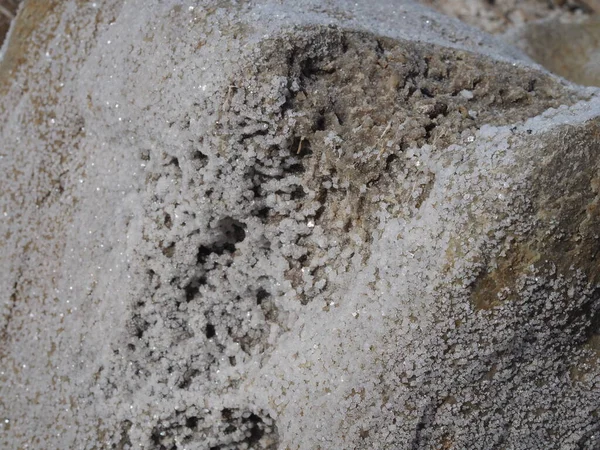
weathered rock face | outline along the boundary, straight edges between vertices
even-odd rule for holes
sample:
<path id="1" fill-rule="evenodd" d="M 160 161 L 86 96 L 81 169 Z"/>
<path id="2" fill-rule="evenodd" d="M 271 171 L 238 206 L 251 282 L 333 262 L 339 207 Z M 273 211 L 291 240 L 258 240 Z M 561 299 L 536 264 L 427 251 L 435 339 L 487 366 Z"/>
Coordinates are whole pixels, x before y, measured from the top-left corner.
<path id="1" fill-rule="evenodd" d="M 4 419 L 1 447 L 190 449 L 535 448 L 597 448 L 600 443 L 598 368 L 600 304 L 598 286 L 599 101 L 594 90 L 569 85 L 520 59 L 518 51 L 412 3 L 239 2 L 115 2 L 97 4 L 56 2 L 20 62 L 5 56 L 1 167 L 2 265 L 1 413 Z"/>
<path id="2" fill-rule="evenodd" d="M 419 2 L 450 16 L 455 17 L 469 24 L 494 34 L 503 33 L 513 28 L 545 20 L 558 20 L 567 22 L 580 20 L 591 14 L 600 12 L 600 2 L 596 0 L 515 0 L 490 1 L 474 0 L 419 0 Z"/>
<path id="3" fill-rule="evenodd" d="M 586 20 L 573 23 L 565 23 L 555 20 L 542 21 L 530 24 L 514 33 L 511 39 L 536 61 L 555 73 L 577 83 L 593 86 L 600 86 L 600 21 L 596 15 Z"/>
<path id="4" fill-rule="evenodd" d="M 556 1 L 534 0 L 506 0 L 499 2 L 485 2 L 478 0 L 420 0 L 423 4 L 433 7 L 442 12 L 458 18 L 472 25 L 489 32 L 500 34 L 505 39 L 524 51 L 531 58 L 552 72 L 578 84 L 593 86 L 600 86 L 600 21 L 597 15 L 600 11 L 600 0 L 560 0 Z"/>

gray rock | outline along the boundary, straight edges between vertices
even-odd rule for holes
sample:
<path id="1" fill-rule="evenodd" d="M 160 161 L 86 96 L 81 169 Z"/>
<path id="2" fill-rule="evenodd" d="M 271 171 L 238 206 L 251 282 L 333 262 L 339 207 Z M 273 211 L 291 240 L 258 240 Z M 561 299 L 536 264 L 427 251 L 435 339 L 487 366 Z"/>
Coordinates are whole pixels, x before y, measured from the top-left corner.
<path id="1" fill-rule="evenodd" d="M 2 325 L 0 388 L 3 448 L 290 449 L 598 448 L 599 303 L 598 278 L 599 100 L 596 90 L 572 85 L 540 68 L 505 43 L 410 2 L 224 1 L 182 3 L 115 0 L 96 4 L 60 1 L 38 27 L 25 58 L 17 64 L 6 45 L 2 77 L 9 78 L 2 108 L 0 205 Z"/>
<path id="2" fill-rule="evenodd" d="M 510 33 L 509 39 L 522 49 L 532 58 L 553 72 L 574 82 L 585 85 L 594 86 L 600 86 L 600 23 L 597 16 L 593 16 L 585 21 L 571 22 L 563 22 L 556 20 L 547 20 L 531 23 Z"/>
<path id="3" fill-rule="evenodd" d="M 493 34 L 500 34 L 528 24 L 534 24 L 539 21 L 548 20 L 554 20 L 562 22 L 578 21 L 600 10 L 600 2 L 596 0 L 506 0 L 497 1 L 465 0 L 419 0 L 419 2 L 450 16 L 455 17 L 471 25 Z"/>

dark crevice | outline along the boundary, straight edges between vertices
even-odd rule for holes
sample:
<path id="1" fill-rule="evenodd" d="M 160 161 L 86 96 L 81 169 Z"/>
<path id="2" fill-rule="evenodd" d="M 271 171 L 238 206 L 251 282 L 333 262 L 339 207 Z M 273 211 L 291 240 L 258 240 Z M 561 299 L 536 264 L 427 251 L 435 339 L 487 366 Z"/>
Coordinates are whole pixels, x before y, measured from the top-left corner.
<path id="1" fill-rule="evenodd" d="M 208 339 L 215 337 L 216 333 L 215 326 L 209 323 L 208 323 L 205 328 L 205 334 Z"/>
<path id="2" fill-rule="evenodd" d="M 266 299 L 272 295 L 264 289 L 263 288 L 259 288 L 256 294 L 256 301 L 257 305 L 261 305 L 265 299 Z"/>
<path id="3" fill-rule="evenodd" d="M 200 371 L 196 369 L 189 369 L 187 370 L 186 370 L 182 377 L 182 379 L 178 385 L 179 389 L 188 389 L 191 384 L 194 378 L 197 377 L 200 373 Z"/>
<path id="4" fill-rule="evenodd" d="M 143 337 L 144 332 L 148 329 L 150 324 L 146 321 L 139 315 L 135 315 L 130 321 L 130 325 L 132 332 L 131 334 L 139 339 Z"/>
<path id="5" fill-rule="evenodd" d="M 206 263 L 210 255 L 214 254 L 218 256 L 222 255 L 226 252 L 231 253 L 235 252 L 235 246 L 246 238 L 245 224 L 229 217 L 226 218 L 221 220 L 218 227 L 220 234 L 218 241 L 209 246 L 202 245 L 198 248 L 198 252 L 196 256 L 197 263 L 201 265 Z"/>
<path id="6" fill-rule="evenodd" d="M 219 228 L 223 235 L 227 244 L 235 245 L 241 242 L 245 239 L 246 235 L 245 228 L 245 224 L 230 217 L 228 217 L 221 220 L 219 224 Z"/>
<path id="7" fill-rule="evenodd" d="M 219 249 L 215 248 L 212 250 L 208 247 L 201 245 L 198 250 L 196 259 L 198 264 L 204 264 L 207 260 L 208 256 L 212 254 L 213 253 L 219 253 Z"/>
<path id="8" fill-rule="evenodd" d="M 119 441 L 116 446 L 116 450 L 123 450 L 131 448 L 132 444 L 129 435 L 130 430 L 132 426 L 132 422 L 128 420 L 124 420 L 121 424 L 121 428 L 120 433 L 121 436 Z"/>
<path id="9" fill-rule="evenodd" d="M 267 129 L 261 129 L 255 131 L 251 133 L 245 133 L 241 134 L 239 138 L 239 142 L 242 143 L 247 140 L 259 136 L 265 136 L 269 134 L 269 130 Z"/>
<path id="10" fill-rule="evenodd" d="M 272 209 L 268 207 L 264 207 L 255 211 L 254 214 L 257 217 L 265 221 L 269 218 L 271 210 Z"/>
<path id="11" fill-rule="evenodd" d="M 431 399 L 424 408 L 415 430 L 415 435 L 410 447 L 411 450 L 417 450 L 423 448 L 428 448 L 430 439 L 427 433 L 433 425 L 438 408 L 435 400 Z"/>
<path id="12" fill-rule="evenodd" d="M 380 57 L 384 55 L 385 51 L 385 49 L 381 41 L 382 40 L 376 39 L 376 54 L 380 56 Z"/>
<path id="13" fill-rule="evenodd" d="M 286 172 L 290 174 L 291 175 L 299 175 L 303 174 L 306 170 L 304 165 L 300 163 L 295 163 L 286 168 Z"/>
<path id="14" fill-rule="evenodd" d="M 198 150 L 197 150 L 192 153 L 191 157 L 193 160 L 197 160 L 204 161 L 208 160 L 208 156 Z"/>
<path id="15" fill-rule="evenodd" d="M 187 448 L 206 448 L 206 434 L 212 427 L 216 427 L 217 434 L 214 434 L 211 449 L 215 450 L 244 448 L 257 450 L 262 449 L 276 450 L 279 440 L 276 426 L 267 414 L 262 417 L 257 414 L 247 410 L 225 408 L 220 411 L 219 417 L 211 417 L 210 410 L 205 410 L 206 416 L 199 416 L 197 412 L 177 411 L 171 416 L 157 423 L 150 435 L 149 441 L 151 450 L 165 450 L 179 447 L 178 441 Z M 268 432 L 268 440 L 263 439 Z"/>
<path id="16" fill-rule="evenodd" d="M 258 416 L 256 414 L 252 413 L 248 418 L 242 419 L 242 423 L 250 424 L 250 436 L 247 437 L 247 444 L 253 444 L 258 443 L 264 434 L 264 426 L 263 428 L 264 423 L 262 419 Z"/>
<path id="17" fill-rule="evenodd" d="M 184 288 L 185 296 L 188 303 L 192 301 L 200 291 L 200 287 L 206 284 L 206 277 L 199 277 L 189 282 Z"/>
<path id="18" fill-rule="evenodd" d="M 170 214 L 166 213 L 165 212 L 164 221 L 164 225 L 169 229 L 171 229 L 173 224 Z"/>
<path id="19" fill-rule="evenodd" d="M 171 258 L 174 256 L 175 252 L 175 242 L 171 243 L 165 247 L 162 248 L 162 252 L 167 258 Z"/>
<path id="20" fill-rule="evenodd" d="M 384 171 L 388 172 L 389 171 L 391 166 L 394 161 L 398 160 L 398 156 L 394 154 L 391 154 L 386 157 Z"/>
<path id="21" fill-rule="evenodd" d="M 236 245 L 244 240 L 246 236 L 245 228 L 245 224 L 230 217 L 225 218 L 220 220 L 217 229 L 220 232 L 216 242 L 208 246 L 204 245 L 200 246 L 197 253 L 197 263 L 200 265 L 205 264 L 211 254 L 222 255 L 226 252 L 233 253 Z"/>
<path id="22" fill-rule="evenodd" d="M 292 144 L 290 152 L 295 155 L 304 158 L 313 154 L 312 148 L 310 140 L 302 136 L 296 137 L 292 140 Z"/>
<path id="23" fill-rule="evenodd" d="M 436 96 L 426 87 L 422 87 L 421 86 L 420 91 L 425 97 L 429 98 L 433 98 Z"/>
<path id="24" fill-rule="evenodd" d="M 326 128 L 326 119 L 322 112 L 321 112 L 314 124 L 314 131 L 324 131 Z"/>
<path id="25" fill-rule="evenodd" d="M 290 199 L 295 201 L 300 200 L 306 197 L 306 194 L 303 187 L 301 186 L 297 186 L 290 194 Z"/>
<path id="26" fill-rule="evenodd" d="M 4 317 L 6 317 L 4 326 L 2 331 L 0 337 L 3 341 L 7 341 L 8 332 L 12 319 L 14 311 L 18 301 L 18 297 L 17 293 L 23 276 L 23 270 L 21 265 L 17 271 L 17 275 L 15 280 L 13 284 L 12 291 L 9 300 L 8 310 Z M 0 352 L 0 357 L 2 354 Z"/>
<path id="27" fill-rule="evenodd" d="M 193 417 L 188 417 L 185 424 L 187 428 L 194 430 L 198 427 L 199 420 L 198 417 L 191 416 Z"/>

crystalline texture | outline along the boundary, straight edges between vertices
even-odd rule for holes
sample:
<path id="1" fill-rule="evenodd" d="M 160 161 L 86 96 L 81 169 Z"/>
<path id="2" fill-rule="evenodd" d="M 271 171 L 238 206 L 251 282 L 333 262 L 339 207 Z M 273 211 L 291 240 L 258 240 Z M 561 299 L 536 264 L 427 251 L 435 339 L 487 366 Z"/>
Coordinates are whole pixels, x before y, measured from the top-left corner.
<path id="1" fill-rule="evenodd" d="M 600 104 L 593 90 L 579 89 L 531 65 L 514 50 L 485 35 L 409 2 L 187 2 L 114 1 L 100 3 L 48 2 L 23 60 L 5 47 L 0 162 L 1 304 L 0 447 L 199 449 L 521 448 L 596 448 L 598 444 L 598 177 L 597 139 Z"/>

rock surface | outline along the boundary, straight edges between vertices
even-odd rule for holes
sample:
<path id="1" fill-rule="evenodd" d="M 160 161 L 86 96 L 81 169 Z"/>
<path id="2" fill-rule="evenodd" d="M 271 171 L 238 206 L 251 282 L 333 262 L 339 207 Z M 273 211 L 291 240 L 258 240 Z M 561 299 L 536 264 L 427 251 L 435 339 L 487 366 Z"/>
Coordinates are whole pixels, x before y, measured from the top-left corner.
<path id="1" fill-rule="evenodd" d="M 597 15 L 583 21 L 571 22 L 562 22 L 554 19 L 531 23 L 526 26 L 511 33 L 510 39 L 536 61 L 555 73 L 577 83 L 592 86 L 600 86 L 600 20 Z"/>
<path id="2" fill-rule="evenodd" d="M 600 11 L 600 2 L 596 0 L 418 0 L 422 3 L 450 16 L 455 17 L 473 26 L 494 34 L 503 33 L 513 28 L 545 20 L 558 20 L 566 22 L 575 21 L 586 18 L 589 14 Z"/>
<path id="3" fill-rule="evenodd" d="M 5 46 L 1 65 L 0 244 L 1 339 L 0 344 L 0 448 L 288 449 L 596 449 L 600 444 L 600 392 L 599 189 L 600 100 L 595 89 L 574 86 L 540 68 L 508 44 L 411 2 L 385 1 L 173 1 L 26 1 L 12 32 L 30 37 Z M 39 18 L 34 28 L 25 24 L 25 17 Z"/>
<path id="4" fill-rule="evenodd" d="M 600 86 L 600 21 L 596 14 L 600 12 L 600 0 L 506 0 L 496 1 L 472 0 L 421 0 L 422 3 L 488 32 L 497 34 L 524 51 L 530 57 L 554 73 L 576 83 L 591 86 Z"/>

